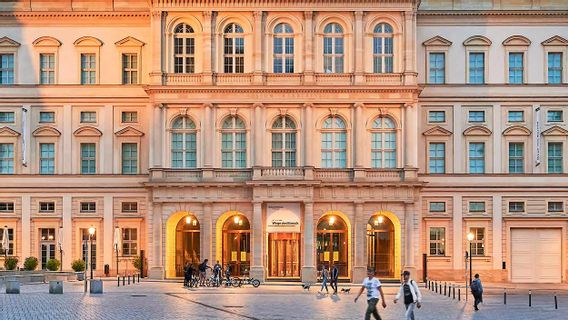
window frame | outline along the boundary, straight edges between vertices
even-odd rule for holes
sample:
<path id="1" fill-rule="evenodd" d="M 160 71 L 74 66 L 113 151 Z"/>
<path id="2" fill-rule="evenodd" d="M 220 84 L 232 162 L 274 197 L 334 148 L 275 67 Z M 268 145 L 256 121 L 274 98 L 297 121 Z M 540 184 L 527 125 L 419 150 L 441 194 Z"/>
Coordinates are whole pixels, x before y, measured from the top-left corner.
<path id="1" fill-rule="evenodd" d="M 97 201 L 80 201 L 79 204 L 79 213 L 97 213 Z"/>
<path id="2" fill-rule="evenodd" d="M 431 213 L 447 213 L 447 205 L 446 201 L 428 201 L 428 212 Z M 441 210 L 439 209 L 433 209 L 433 205 L 442 205 L 443 208 Z"/>
<path id="3" fill-rule="evenodd" d="M 472 200 L 468 201 L 468 212 L 471 213 L 487 213 L 487 203 L 486 201 L 478 200 Z M 483 205 L 482 209 L 476 210 L 478 209 L 472 209 L 472 205 L 474 204 L 483 204 Z"/>
<path id="4" fill-rule="evenodd" d="M 185 115 L 180 115 L 172 119 L 169 130 L 169 148 L 170 164 L 172 168 L 177 168 L 194 169 L 198 167 L 199 163 L 199 159 L 198 155 L 199 149 L 199 141 L 197 124 L 192 117 Z M 179 128 L 174 128 L 175 123 L 180 120 L 182 121 L 182 126 Z M 177 149 L 174 149 L 174 143 L 181 143 L 181 148 Z M 181 141 L 173 140 L 179 136 L 177 135 L 181 135 Z M 195 146 L 194 148 L 187 148 L 188 144 L 189 143 Z M 179 160 L 175 155 L 181 154 L 181 158 Z M 181 161 L 181 166 L 175 165 L 180 161 Z M 187 163 L 196 163 L 192 166 Z"/>
<path id="5" fill-rule="evenodd" d="M 398 167 L 398 159 L 397 155 L 398 151 L 398 130 L 396 121 L 392 117 L 386 116 L 381 116 L 374 118 L 370 129 L 371 137 L 371 167 L 377 169 L 394 169 Z M 385 123 L 385 119 L 389 121 L 392 125 L 392 127 L 388 127 Z M 386 147 L 389 143 L 395 147 L 393 148 Z M 386 165 L 387 161 L 388 163 L 395 162 L 391 165 Z M 390 137 L 394 137 L 394 141 L 389 139 Z M 376 137 L 380 137 L 380 139 L 376 141 Z M 387 155 L 393 158 L 387 159 Z M 381 121 L 379 125 L 377 121 Z M 375 146 L 380 145 L 380 148 Z M 377 155 L 381 155 L 378 158 Z"/>
<path id="6" fill-rule="evenodd" d="M 340 23 L 335 21 L 331 21 L 326 23 L 322 32 L 322 52 L 321 50 L 322 58 L 321 62 L 322 64 L 322 72 L 325 74 L 342 74 L 346 73 L 346 38 L 345 27 Z M 326 53 L 326 41 L 331 41 L 331 53 Z M 326 69 L 326 59 L 330 59 L 331 63 L 331 69 Z M 326 32 L 325 30 L 328 25 L 332 25 L 331 32 Z M 341 64 L 341 70 L 338 70 L 338 60 Z M 341 29 L 341 33 L 337 31 L 337 25 Z M 342 48 L 340 53 L 338 53 L 338 48 Z M 339 47 L 338 43 L 338 39 L 341 39 Z M 331 40 L 325 40 L 329 38 Z"/>
<path id="7" fill-rule="evenodd" d="M 57 164 L 57 150 L 55 142 L 40 142 L 38 145 L 39 153 L 38 173 L 41 175 L 52 175 L 56 174 Z M 47 152 L 52 152 L 52 157 L 44 157 L 42 146 L 52 145 L 52 150 L 48 150 Z M 51 172 L 43 172 L 43 167 L 51 168 Z M 48 163 L 45 167 L 43 164 L 43 161 L 47 161 Z M 52 165 L 48 164 L 51 163 Z"/>
<path id="8" fill-rule="evenodd" d="M 0 120 L 0 124 L 2 125 L 11 124 L 15 124 L 16 120 L 16 113 L 15 111 L 1 110 L 0 109 L 0 114 L 3 114 L 7 115 L 11 114 L 12 115 L 11 117 L 12 121 L 8 120 Z M 2 118 L 6 118 L 8 117 L 4 117 Z"/>
<path id="9" fill-rule="evenodd" d="M 93 52 L 81 52 L 80 55 L 80 62 L 79 66 L 80 76 L 80 85 L 94 85 L 99 84 L 99 76 L 98 71 L 100 67 L 98 60 L 98 54 Z M 83 57 L 90 57 L 93 57 L 92 62 L 90 58 L 87 66 L 83 66 Z M 84 75 L 88 75 L 88 81 L 85 81 Z M 94 73 L 94 77 L 91 81 L 92 74 L 90 73 Z M 94 66 L 92 65 L 94 62 Z"/>
<path id="10" fill-rule="evenodd" d="M 524 123 L 525 121 L 525 111 L 523 110 L 508 110 L 507 113 L 507 122 L 510 123 L 516 123 L 516 124 L 520 123 Z M 518 113 L 520 112 L 521 114 L 521 120 L 517 121 L 515 121 L 511 120 L 511 113 Z"/>
<path id="11" fill-rule="evenodd" d="M 486 228 L 484 227 L 469 227 L 469 232 L 473 234 L 475 238 L 471 241 L 472 247 L 471 245 L 472 251 L 471 249 L 470 255 L 473 257 L 484 257 L 486 256 L 486 252 L 485 243 L 487 237 Z M 480 234 L 479 230 L 482 230 L 481 234 L 483 238 L 479 239 L 480 235 Z M 481 255 L 480 253 L 481 250 Z"/>
<path id="12" fill-rule="evenodd" d="M 374 25 L 372 38 L 373 46 L 372 44 L 373 52 L 373 74 L 390 74 L 394 73 L 394 63 L 396 53 L 395 50 L 395 36 L 394 27 L 390 23 L 384 22 L 380 22 Z M 386 53 L 387 43 L 387 39 L 391 39 L 391 53 Z M 381 45 L 382 52 L 377 52 L 377 41 L 380 41 Z M 378 70 L 377 65 L 377 61 L 381 62 L 380 64 L 381 70 Z M 388 68 L 389 64 L 386 63 L 390 57 L 390 69 Z M 390 28 L 390 32 L 384 30 L 387 26 Z M 381 32 L 377 32 L 377 30 L 380 26 Z"/>
<path id="13" fill-rule="evenodd" d="M 508 201 L 507 206 L 507 212 L 512 214 L 521 213 L 526 213 L 526 202 L 524 201 L 518 201 L 514 200 L 516 201 Z M 518 205 L 520 205 L 519 207 L 515 207 Z"/>
<path id="14" fill-rule="evenodd" d="M 467 153 L 468 159 L 467 163 L 468 173 L 471 174 L 485 174 L 487 171 L 487 153 L 486 151 L 487 147 L 487 143 L 484 141 L 469 141 L 467 144 Z M 483 146 L 483 155 L 481 156 L 475 156 L 475 159 L 471 154 L 471 145 L 474 144 L 479 144 Z M 479 161 L 481 160 L 483 165 L 482 167 L 483 171 L 481 172 L 472 172 L 472 161 Z"/>
<path id="15" fill-rule="evenodd" d="M 121 123 L 125 124 L 126 123 L 139 123 L 138 116 L 138 111 L 121 111 Z M 130 114 L 130 117 L 127 116 Z M 135 115 L 134 117 L 131 115 Z"/>
<path id="16" fill-rule="evenodd" d="M 222 65 L 221 63 L 223 73 L 228 74 L 241 74 L 245 73 L 246 55 L 246 35 L 244 30 L 241 25 L 235 22 L 230 22 L 224 26 L 222 30 L 222 43 L 220 50 L 222 54 Z M 237 43 L 236 39 L 240 39 L 242 42 L 242 53 L 238 53 L 237 47 L 241 47 Z M 227 40 L 232 38 L 230 46 L 231 50 L 227 54 Z M 238 61 L 242 60 L 242 70 L 238 62 Z M 232 26 L 230 32 L 227 32 L 229 26 Z M 231 61 L 229 65 L 226 62 Z"/>
<path id="17" fill-rule="evenodd" d="M 55 201 L 51 201 L 39 201 L 38 204 L 38 212 L 41 213 L 55 213 L 56 209 L 56 205 Z M 42 207 L 44 204 L 47 205 L 48 208 L 47 209 L 43 209 Z M 52 207 L 52 209 L 49 209 L 50 204 Z"/>
<path id="18" fill-rule="evenodd" d="M 564 172 L 564 148 L 565 150 L 564 143 L 561 141 L 547 141 L 546 144 L 546 173 L 559 174 L 565 173 Z M 560 145 L 560 150 L 559 154 L 561 155 L 556 155 L 551 159 L 550 150 L 550 145 Z M 552 160 L 559 161 L 558 163 L 560 164 L 559 170 L 550 170 L 551 166 L 551 160 Z"/>
<path id="19" fill-rule="evenodd" d="M 444 141 L 428 141 L 428 151 L 427 149 L 428 156 L 427 161 L 428 159 L 428 174 L 446 174 L 447 170 L 447 158 L 446 147 L 447 143 Z M 431 150 L 432 145 L 443 145 L 443 157 L 436 156 L 432 157 L 432 148 Z M 438 172 L 438 170 L 432 170 L 432 168 L 438 168 L 437 164 L 436 166 L 437 161 L 443 161 L 443 168 L 442 172 Z M 434 150 L 437 154 L 440 150 Z"/>
<path id="20" fill-rule="evenodd" d="M 525 143 L 521 141 L 508 141 L 507 146 L 508 163 L 507 167 L 508 169 L 508 173 L 517 174 L 522 174 L 526 173 L 526 163 L 525 165 L 526 160 L 525 151 L 526 153 Z M 511 155 L 511 146 L 517 146 L 521 145 L 521 155 Z M 518 162 L 519 160 L 521 164 L 520 171 L 510 169 L 515 168 L 519 168 Z M 513 151 L 518 151 L 517 149 Z"/>
<path id="21" fill-rule="evenodd" d="M 447 83 L 447 52 L 445 51 L 428 51 L 427 54 L 427 69 L 426 82 L 429 84 L 433 84 L 438 85 Z M 443 81 L 439 82 L 437 80 L 437 72 L 434 78 L 436 81 L 432 81 L 432 74 L 433 68 L 431 59 L 432 55 L 441 55 L 443 58 L 443 63 L 442 76 L 442 80 Z M 440 70 L 438 67 L 436 70 Z"/>
<path id="22" fill-rule="evenodd" d="M 447 242 L 446 241 L 446 227 L 442 226 L 429 226 L 428 243 L 428 256 L 435 257 L 443 257 L 447 256 L 446 247 Z M 439 231 L 434 233 L 434 239 L 432 239 L 433 233 L 432 234 L 433 229 L 437 229 L 435 230 Z M 432 248 L 436 253 L 432 255 Z M 440 246 L 442 252 L 440 255 Z"/>
<path id="23" fill-rule="evenodd" d="M 80 156 L 80 160 L 79 167 L 81 176 L 82 175 L 93 175 L 98 173 L 98 167 L 97 169 L 98 163 L 98 147 L 97 143 L 93 142 L 80 142 L 79 146 Z M 94 156 L 90 156 L 84 159 L 83 154 L 83 146 L 85 145 L 93 145 L 94 147 Z M 90 172 L 84 172 L 83 169 L 83 164 L 84 160 L 89 162 L 87 164 L 89 168 L 91 167 L 91 162 L 93 162 L 93 166 L 94 170 L 92 173 L 90 169 L 89 170 L 87 170 Z M 91 149 L 87 151 L 91 152 Z"/>
<path id="24" fill-rule="evenodd" d="M 566 70 L 565 62 L 566 50 L 562 51 L 563 50 L 546 50 L 545 53 L 545 75 L 546 83 L 548 84 L 557 85 L 562 84 L 566 82 L 565 75 L 565 68 Z M 558 82 L 551 82 L 550 79 L 550 73 L 551 69 L 550 62 L 550 55 L 553 54 L 559 54 L 560 56 L 560 81 Z"/>
<path id="25" fill-rule="evenodd" d="M 546 122 L 549 123 L 555 123 L 555 124 L 564 122 L 564 114 L 563 110 L 551 109 L 553 110 L 547 110 Z M 550 120 L 550 114 L 554 112 L 556 112 L 560 114 L 560 120 Z"/>
<path id="26" fill-rule="evenodd" d="M 10 50 L 9 48 L 5 48 L 8 50 L 4 50 L 4 48 L 0 48 L 0 86 L 13 85 L 18 84 L 17 75 L 18 66 L 17 65 L 17 51 L 14 49 Z M 8 66 L 4 68 L 2 65 L 2 58 L 5 54 L 7 56 L 12 55 L 12 67 Z M 2 75 L 5 69 L 8 74 L 6 82 L 4 82 Z M 11 78 L 9 76 L 9 72 L 13 73 L 12 74 L 11 81 L 7 81 Z"/>
<path id="27" fill-rule="evenodd" d="M 428 118 L 427 123 L 430 124 L 437 124 L 435 125 L 443 124 L 447 123 L 446 111 L 444 110 L 428 110 Z M 443 120 L 441 121 L 433 121 L 431 115 L 433 113 L 442 113 L 443 115 Z"/>
<path id="28" fill-rule="evenodd" d="M 485 110 L 468 110 L 468 117 L 467 119 L 468 123 L 473 124 L 482 124 L 486 123 L 487 119 L 486 112 Z M 482 113 L 483 115 L 483 120 L 481 121 L 476 121 L 472 120 L 472 113 Z"/>
<path id="29" fill-rule="evenodd" d="M 196 74 L 197 60 L 196 54 L 197 48 L 197 34 L 191 24 L 183 22 L 179 22 L 174 28 L 172 34 L 172 51 L 173 55 L 172 66 L 172 73 L 177 74 Z M 182 53 L 177 53 L 177 39 L 181 39 L 181 43 Z M 182 60 L 181 69 L 178 69 L 177 58 Z M 184 28 L 183 32 L 177 32 L 180 27 Z M 188 48 L 192 48 L 189 53 L 187 52 Z M 188 59 L 193 62 L 188 63 Z"/>
<path id="30" fill-rule="evenodd" d="M 57 116 L 55 111 L 40 111 L 38 115 L 38 123 L 56 123 L 56 116 Z M 42 120 L 42 114 L 53 114 L 53 116 L 52 121 L 48 121 Z"/>
<path id="31" fill-rule="evenodd" d="M 272 36 L 272 50 L 270 54 L 271 56 L 272 66 L 271 68 L 273 73 L 278 74 L 292 74 L 296 72 L 296 35 L 293 27 L 290 23 L 286 22 L 279 22 L 274 26 Z M 282 41 L 281 45 L 282 51 L 281 53 L 276 53 L 276 39 L 281 39 L 278 41 Z M 281 65 L 281 72 L 277 72 L 276 67 L 276 61 L 280 61 Z M 286 62 L 291 62 L 291 71 L 287 71 L 288 63 Z M 286 25 L 292 31 L 290 32 L 286 32 Z M 287 52 L 288 47 L 292 48 L 292 53 Z M 287 45 L 287 40 L 291 42 L 291 46 Z M 281 26 L 281 29 L 277 31 L 277 28 Z"/>
<path id="32" fill-rule="evenodd" d="M 56 52 L 40 52 L 39 55 L 39 79 L 38 83 L 41 85 L 53 85 L 57 83 L 57 71 L 56 73 L 57 67 L 57 56 Z M 41 58 L 45 56 L 53 56 L 53 65 L 52 69 L 51 67 L 44 68 L 43 59 Z M 44 82 L 43 79 L 44 72 L 48 74 L 48 79 L 50 79 L 49 75 L 50 75 L 51 72 L 53 75 L 53 81 Z"/>
<path id="33" fill-rule="evenodd" d="M 4 201 L 0 201 L 0 213 L 15 213 L 15 211 L 16 205 L 14 201 L 6 201 L 2 200 Z"/>
<path id="34" fill-rule="evenodd" d="M 295 120 L 290 117 L 285 115 L 281 115 L 273 121 L 271 129 L 271 163 L 272 167 L 286 168 L 287 167 L 297 167 L 298 163 L 298 142 L 297 135 L 298 131 Z M 281 148 L 274 148 L 275 141 L 274 137 L 279 135 L 281 138 L 280 142 L 281 144 Z M 294 146 L 287 149 L 287 138 L 294 141 L 289 143 Z M 293 123 L 293 127 L 287 126 L 287 119 Z M 274 155 L 279 153 L 282 159 L 275 159 Z M 279 120 L 282 126 L 280 127 L 274 127 Z M 276 165 L 278 160 L 283 165 Z M 291 155 L 288 158 L 287 155 Z"/>
<path id="35" fill-rule="evenodd" d="M 225 169 L 244 169 L 248 167 L 248 154 L 249 146 L 248 131 L 246 121 L 242 118 L 236 115 L 230 115 L 223 118 L 220 130 L 221 141 L 220 145 L 221 157 L 221 167 Z M 230 138 L 230 148 L 223 147 L 226 137 Z M 225 128 L 224 125 L 228 119 L 231 119 L 232 123 L 230 128 Z M 243 123 L 243 127 L 239 129 L 237 121 L 241 121 Z M 242 159 L 237 159 L 237 155 L 244 155 L 244 164 Z M 244 141 L 244 149 L 238 147 L 239 142 L 242 144 Z M 223 155 L 230 155 L 230 159 L 225 160 Z M 225 161 L 230 161 L 232 165 L 227 166 Z M 244 140 L 239 141 L 240 138 Z M 242 165 L 238 164 L 242 162 Z"/>
<path id="36" fill-rule="evenodd" d="M 4 248 L 1 248 L 3 240 L 3 232 L 0 232 L 0 252 L 4 255 L 11 256 L 15 256 L 15 251 L 16 247 L 15 242 L 15 229 L 12 227 L 8 227 L 8 248 L 7 253 L 6 253 Z"/>
<path id="37" fill-rule="evenodd" d="M 139 235 L 138 228 L 121 228 L 122 246 L 121 251 L 123 257 L 133 257 L 137 256 L 139 248 L 138 243 Z M 135 235 L 135 239 L 131 239 L 133 234 Z M 125 250 L 126 247 L 129 250 Z"/>
<path id="38" fill-rule="evenodd" d="M 563 201 L 547 201 L 547 213 L 564 213 L 565 211 L 565 202 Z M 558 210 L 551 210 L 551 204 L 560 204 L 560 209 Z"/>
<path id="39" fill-rule="evenodd" d="M 320 164 L 321 168 L 330 169 L 342 169 L 347 168 L 349 164 L 348 155 L 348 134 L 347 123 L 344 118 L 338 115 L 329 115 L 323 119 L 321 128 L 320 141 Z M 324 135 L 326 135 L 329 134 L 331 138 L 330 143 L 331 148 L 324 148 Z M 343 124 L 344 128 L 337 128 L 335 119 L 339 119 Z M 325 127 L 325 122 L 329 119 L 331 119 L 331 126 L 328 128 Z M 346 143 L 344 148 L 339 148 L 335 145 L 342 142 Z M 331 159 L 324 159 L 324 153 L 330 155 Z M 330 166 L 326 161 L 332 161 Z M 339 165 L 338 165 L 340 161 L 345 161 Z M 345 141 L 341 141 L 343 137 Z"/>
<path id="40" fill-rule="evenodd" d="M 17 150 L 16 143 L 8 142 L 1 142 L 0 145 L 0 164 L 6 163 L 7 165 L 6 170 L 8 172 L 2 172 L 4 171 L 2 166 L 0 166 L 0 176 L 3 175 L 15 174 L 16 172 L 17 165 L 16 164 Z M 12 157 L 3 157 L 2 148 L 3 145 L 9 146 L 7 147 L 11 146 L 11 151 L 9 150 L 7 151 L 9 156 L 11 152 Z M 11 161 L 11 166 L 10 164 Z"/>
<path id="41" fill-rule="evenodd" d="M 121 213 L 126 213 L 130 214 L 134 213 L 138 213 L 138 201 L 122 201 L 121 204 Z M 134 203 L 134 207 L 133 205 Z"/>
<path id="42" fill-rule="evenodd" d="M 467 82 L 465 83 L 469 84 L 480 85 L 487 84 L 487 69 L 488 71 L 487 64 L 487 51 L 479 50 L 472 51 L 474 50 L 467 52 Z M 482 68 L 483 68 L 482 73 L 482 81 L 480 82 L 472 82 L 472 74 L 471 57 L 472 55 L 476 55 L 478 54 L 482 55 L 483 58 L 482 63 L 483 63 Z M 476 67 L 477 70 L 480 67 Z"/>
<path id="43" fill-rule="evenodd" d="M 507 84 L 514 85 L 526 84 L 527 74 L 527 51 L 511 50 L 507 50 L 506 59 L 507 59 L 506 63 L 507 73 L 506 72 L 507 78 Z M 521 76 L 521 82 L 515 82 L 511 81 L 511 68 L 516 68 L 520 68 Z M 518 66 L 512 67 L 511 64 L 511 55 L 521 55 L 521 66 L 519 67 Z M 512 70 L 515 71 L 520 71 L 518 70 Z"/>
<path id="44" fill-rule="evenodd" d="M 139 144 L 135 142 L 121 142 L 121 175 L 135 175 L 140 173 L 139 159 L 140 155 L 139 148 Z M 127 145 L 131 147 L 134 146 L 135 148 L 135 153 L 136 154 L 132 155 L 134 151 L 130 150 L 130 157 L 125 159 L 125 146 Z M 125 168 L 129 168 L 130 172 L 125 171 Z"/>

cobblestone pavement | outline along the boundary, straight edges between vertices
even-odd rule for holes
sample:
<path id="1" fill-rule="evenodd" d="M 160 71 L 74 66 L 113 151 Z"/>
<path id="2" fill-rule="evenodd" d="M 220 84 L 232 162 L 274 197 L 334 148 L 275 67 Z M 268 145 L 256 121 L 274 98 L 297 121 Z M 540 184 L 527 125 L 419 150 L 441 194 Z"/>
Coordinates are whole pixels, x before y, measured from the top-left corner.
<path id="1" fill-rule="evenodd" d="M 135 318 L 152 319 L 339 319 L 363 319 L 366 304 L 363 295 L 357 304 L 352 301 L 358 289 L 353 287 L 350 294 L 341 294 L 337 296 L 321 295 L 317 293 L 318 288 L 312 287 L 311 292 L 305 292 L 298 286 L 262 286 L 258 288 L 211 288 L 185 289 L 176 283 L 153 283 L 149 282 L 117 288 L 115 282 L 105 282 L 105 293 L 101 295 L 84 294 L 82 283 L 66 283 L 64 295 L 49 295 L 47 285 L 30 285 L 22 287 L 22 293 L 18 295 L 0 294 L 0 319 L 10 320 L 15 319 L 131 319 Z M 559 310 L 554 309 L 553 294 L 533 294 L 532 307 L 528 308 L 528 296 L 521 294 L 510 295 L 505 307 L 501 295 L 487 295 L 480 312 L 473 312 L 471 302 L 457 301 L 422 289 L 424 296 L 424 306 L 416 312 L 417 319 L 565 319 L 568 311 L 568 295 L 558 296 Z M 383 319 L 403 319 L 403 305 L 391 303 L 397 288 L 391 286 L 385 288 L 388 308 L 379 310 Z"/>

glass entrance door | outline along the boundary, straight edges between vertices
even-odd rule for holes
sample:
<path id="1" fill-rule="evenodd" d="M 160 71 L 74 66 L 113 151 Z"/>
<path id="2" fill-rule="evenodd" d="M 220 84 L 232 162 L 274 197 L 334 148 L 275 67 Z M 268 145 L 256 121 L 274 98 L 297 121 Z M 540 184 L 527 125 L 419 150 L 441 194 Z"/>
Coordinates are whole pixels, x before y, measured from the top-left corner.
<path id="1" fill-rule="evenodd" d="M 300 233 L 269 233 L 269 239 L 268 256 L 269 260 L 268 273 L 268 277 L 287 278 L 300 278 Z"/>
<path id="2" fill-rule="evenodd" d="M 368 265 L 374 268 L 377 276 L 382 277 L 391 278 L 395 278 L 394 265 L 394 227 L 392 223 L 388 218 L 382 216 L 372 217 L 367 227 L 367 243 Z"/>
<path id="3" fill-rule="evenodd" d="M 200 228 L 199 223 L 194 216 L 190 215 L 181 219 L 176 228 L 176 277 L 184 277 L 184 267 L 186 263 L 193 264 L 195 268 L 200 262 Z"/>
<path id="4" fill-rule="evenodd" d="M 334 266 L 337 266 L 340 277 L 348 277 L 348 235 L 347 225 L 341 217 L 333 214 L 329 214 L 322 217 L 319 221 L 317 227 L 317 267 L 320 272 L 323 266 L 324 266 L 331 271 Z"/>
<path id="5" fill-rule="evenodd" d="M 250 232 L 236 231 L 231 232 L 226 230 L 224 233 L 223 260 L 223 265 L 229 264 L 232 275 L 242 276 L 246 274 L 250 271 Z"/>
<path id="6" fill-rule="evenodd" d="M 41 269 L 46 269 L 46 263 L 51 259 L 55 259 L 55 228 L 40 228 L 41 239 L 40 245 L 41 265 Z"/>

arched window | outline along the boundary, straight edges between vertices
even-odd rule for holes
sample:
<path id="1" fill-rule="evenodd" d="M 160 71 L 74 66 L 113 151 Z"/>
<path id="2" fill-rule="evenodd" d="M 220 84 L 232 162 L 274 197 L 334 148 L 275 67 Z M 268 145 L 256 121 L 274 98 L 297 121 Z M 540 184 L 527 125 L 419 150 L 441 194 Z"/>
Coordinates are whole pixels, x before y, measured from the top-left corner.
<path id="1" fill-rule="evenodd" d="M 234 23 L 230 23 L 224 30 L 224 73 L 244 73 L 244 34 L 243 36 L 244 31 L 240 25 Z"/>
<path id="2" fill-rule="evenodd" d="M 195 73 L 195 37 L 193 28 L 185 23 L 178 24 L 174 31 L 174 73 Z"/>
<path id="3" fill-rule="evenodd" d="M 396 127 L 394 121 L 387 117 L 378 117 L 373 123 L 372 130 L 371 163 L 373 168 L 396 168 Z"/>
<path id="4" fill-rule="evenodd" d="M 294 73 L 294 36 L 292 27 L 288 24 L 284 23 L 279 23 L 274 29 L 273 58 L 273 63 L 274 73 Z"/>
<path id="5" fill-rule="evenodd" d="M 196 125 L 189 117 L 182 116 L 175 118 L 172 123 L 171 134 L 171 162 L 173 168 L 196 168 L 196 153 L 197 148 L 196 143 Z"/>
<path id="6" fill-rule="evenodd" d="M 392 26 L 386 23 L 381 23 L 376 26 L 374 30 L 373 41 L 373 50 L 374 72 L 377 73 L 393 73 L 393 30 Z"/>
<path id="7" fill-rule="evenodd" d="M 346 168 L 346 137 L 347 133 L 345 123 L 342 119 L 336 116 L 329 116 L 323 123 L 322 130 L 321 153 L 322 158 L 321 162 L 322 168 Z"/>
<path id="8" fill-rule="evenodd" d="M 272 126 L 272 167 L 296 167 L 296 125 L 290 117 L 282 116 L 275 121 Z"/>
<path id="9" fill-rule="evenodd" d="M 247 146 L 246 139 L 246 129 L 245 124 L 238 116 L 229 116 L 224 121 L 222 125 L 222 144 L 221 148 L 222 158 L 222 168 L 246 168 L 246 158 L 247 160 L 246 151 Z"/>
<path id="10" fill-rule="evenodd" d="M 343 73 L 344 67 L 344 39 L 343 28 L 337 23 L 329 23 L 324 29 L 323 47 L 324 65 L 324 73 Z"/>

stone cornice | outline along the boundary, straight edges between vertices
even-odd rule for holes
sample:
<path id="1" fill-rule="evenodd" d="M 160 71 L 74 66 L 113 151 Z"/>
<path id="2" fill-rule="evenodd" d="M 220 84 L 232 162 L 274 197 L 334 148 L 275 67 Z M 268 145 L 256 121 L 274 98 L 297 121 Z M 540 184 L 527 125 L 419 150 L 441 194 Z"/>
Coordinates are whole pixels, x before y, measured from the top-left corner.
<path id="1" fill-rule="evenodd" d="M 517 25 L 568 25 L 568 10 L 529 10 L 517 11 L 513 10 L 505 11 L 485 11 L 433 10 L 419 10 L 417 14 L 417 26 L 428 25 L 438 26 L 449 25 L 454 25 L 458 26 L 465 25 Z"/>
<path id="2" fill-rule="evenodd" d="M 72 25 L 150 25 L 150 12 L 130 12 L 126 11 L 122 12 L 90 12 L 84 11 L 80 12 L 66 11 L 16 11 L 14 12 L 0 12 L 0 26 L 41 25 L 55 25 L 59 26 Z"/>
<path id="3" fill-rule="evenodd" d="M 420 16 L 543 16 L 541 15 L 550 16 L 564 16 L 568 15 L 568 10 L 418 10 L 417 14 L 420 18 Z"/>
<path id="4" fill-rule="evenodd" d="M 394 8 L 416 8 L 421 0 L 233 0 L 229 1 L 225 0 L 149 0 L 153 9 L 174 10 L 184 10 L 201 11 L 205 9 L 214 9 L 222 8 L 226 11 L 245 10 L 262 10 L 269 11 L 273 10 L 282 11 L 301 11 L 315 9 L 322 11 L 330 11 L 339 9 L 352 11 L 358 9 L 368 11 L 382 11 Z"/>
<path id="5" fill-rule="evenodd" d="M 417 86 L 393 86 L 361 87 L 353 86 L 321 87 L 290 87 L 284 88 L 262 87 L 198 87 L 200 88 L 184 86 L 183 87 L 169 86 L 146 86 L 145 89 L 148 93 L 160 94 L 165 93 L 355 93 L 394 93 L 398 92 L 403 93 L 419 93 L 422 89 Z"/>

